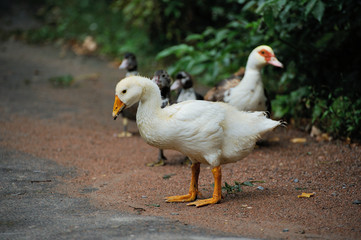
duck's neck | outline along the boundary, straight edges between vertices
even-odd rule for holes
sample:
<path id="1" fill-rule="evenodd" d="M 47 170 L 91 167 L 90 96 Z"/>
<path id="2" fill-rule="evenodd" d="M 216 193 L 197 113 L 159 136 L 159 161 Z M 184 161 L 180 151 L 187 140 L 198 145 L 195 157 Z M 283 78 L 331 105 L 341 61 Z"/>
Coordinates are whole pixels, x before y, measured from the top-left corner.
<path id="1" fill-rule="evenodd" d="M 242 80 L 238 86 L 236 87 L 240 87 L 242 88 L 247 85 L 249 86 L 251 85 L 258 84 L 262 84 L 261 73 L 261 71 L 264 65 L 258 63 L 250 56 L 247 62 L 246 68 L 245 70 L 245 74 Z"/>
<path id="2" fill-rule="evenodd" d="M 182 102 L 188 100 L 196 100 L 195 90 L 193 88 L 189 88 L 187 89 L 183 89 L 181 90 L 177 99 L 178 104 L 180 102 Z"/>
<path id="3" fill-rule="evenodd" d="M 161 147 L 162 143 L 160 142 L 160 138 L 159 134 L 161 134 L 159 130 L 162 126 L 161 122 L 161 118 L 163 109 L 161 107 L 161 98 L 160 91 L 157 85 L 150 80 L 146 80 L 142 83 L 143 87 L 143 91 L 138 107 L 137 111 L 136 120 L 139 132 L 143 139 L 149 144 L 156 147 Z"/>
<path id="4" fill-rule="evenodd" d="M 137 70 L 133 70 L 135 71 L 129 71 L 126 73 L 126 77 L 133 76 L 139 76 L 139 72 L 138 74 Z"/>
<path id="5" fill-rule="evenodd" d="M 146 79 L 147 80 L 143 80 L 143 91 L 139 104 L 137 112 L 137 124 L 141 124 L 154 118 L 157 113 L 161 110 L 162 101 L 161 98 L 160 91 L 157 85 L 151 81 Z"/>

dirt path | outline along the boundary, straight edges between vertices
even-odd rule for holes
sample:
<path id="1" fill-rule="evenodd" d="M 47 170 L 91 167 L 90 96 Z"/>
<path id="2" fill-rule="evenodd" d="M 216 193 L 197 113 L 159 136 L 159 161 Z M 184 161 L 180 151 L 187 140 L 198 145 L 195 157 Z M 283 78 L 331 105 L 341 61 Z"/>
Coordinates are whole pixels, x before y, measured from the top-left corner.
<path id="1" fill-rule="evenodd" d="M 123 139 L 113 137 L 120 129 L 122 121 L 112 121 L 111 114 L 115 85 L 123 73 L 106 62 L 90 57 L 80 57 L 68 52 L 61 54 L 61 50 L 50 46 L 29 46 L 16 42 L 7 42 L 0 45 L 1 52 L 0 63 L 0 147 L 17 150 L 39 157 L 53 160 L 66 167 L 77 167 L 78 176 L 61 179 L 67 183 L 58 187 L 58 191 L 74 196 L 88 198 L 92 205 L 109 210 L 119 210 L 149 216 L 161 216 L 187 224 L 249 237 L 273 239 L 301 239 L 310 238 L 333 239 L 361 239 L 361 230 L 360 225 L 361 215 L 360 204 L 356 204 L 361 198 L 360 184 L 361 168 L 361 148 L 357 145 L 348 145 L 340 141 L 326 142 L 317 142 L 306 134 L 290 128 L 278 128 L 270 137 L 279 139 L 257 149 L 243 161 L 223 166 L 223 181 L 233 186 L 235 181 L 242 182 L 253 180 L 264 181 L 264 183 L 256 183 L 254 187 L 242 186 L 243 191 L 231 194 L 224 192 L 224 198 L 220 204 L 200 208 L 188 207 L 183 203 L 170 204 L 164 202 L 163 197 L 187 192 L 190 179 L 190 168 L 182 164 L 183 156 L 179 153 L 172 151 L 165 151 L 169 163 L 164 167 L 150 168 L 145 166 L 147 162 L 155 161 L 158 150 L 147 145 L 139 136 L 134 121 L 130 127 L 135 136 Z M 213 179 L 209 167 L 202 165 L 200 179 L 201 191 L 205 197 L 211 196 Z M 51 77 L 68 75 L 75 76 L 76 82 L 71 87 L 55 88 L 47 81 Z M 293 144 L 289 140 L 296 137 L 307 138 L 307 143 Z M 303 192 L 315 192 L 315 196 L 310 198 L 297 198 Z"/>

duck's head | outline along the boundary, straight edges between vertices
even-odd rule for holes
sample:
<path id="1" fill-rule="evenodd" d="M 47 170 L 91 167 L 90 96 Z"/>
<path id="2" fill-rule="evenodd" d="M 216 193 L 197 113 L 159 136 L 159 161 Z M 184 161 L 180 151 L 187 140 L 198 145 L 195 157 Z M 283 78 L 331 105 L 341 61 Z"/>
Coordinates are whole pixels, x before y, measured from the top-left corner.
<path id="1" fill-rule="evenodd" d="M 125 69 L 129 72 L 138 70 L 137 69 L 137 62 L 135 54 L 128 52 L 129 53 L 125 53 L 124 58 L 122 61 L 121 66 L 120 64 L 119 69 Z"/>
<path id="2" fill-rule="evenodd" d="M 152 80 L 153 82 L 157 84 L 157 86 L 161 89 L 165 88 L 169 88 L 171 84 L 171 79 L 167 71 L 163 70 L 159 70 L 155 72 L 153 77 Z"/>
<path id="3" fill-rule="evenodd" d="M 248 59 L 247 66 L 251 67 L 252 66 L 253 66 L 257 68 L 261 68 L 268 64 L 278 67 L 279 67 L 283 68 L 283 64 L 277 59 L 271 47 L 265 45 L 261 45 L 261 46 L 256 47 L 251 53 Z"/>
<path id="4" fill-rule="evenodd" d="M 188 73 L 184 71 L 183 71 L 176 73 L 176 79 L 174 83 L 172 84 L 171 89 L 171 90 L 175 90 L 180 88 L 187 89 L 193 87 L 193 81 L 192 76 Z"/>
<path id="5" fill-rule="evenodd" d="M 137 82 L 137 78 L 136 76 L 132 76 L 123 79 L 116 85 L 115 94 L 115 98 L 112 115 L 114 119 L 114 121 L 124 108 L 131 107 L 131 106 L 139 101 L 143 91 L 143 89 L 142 85 Z"/>

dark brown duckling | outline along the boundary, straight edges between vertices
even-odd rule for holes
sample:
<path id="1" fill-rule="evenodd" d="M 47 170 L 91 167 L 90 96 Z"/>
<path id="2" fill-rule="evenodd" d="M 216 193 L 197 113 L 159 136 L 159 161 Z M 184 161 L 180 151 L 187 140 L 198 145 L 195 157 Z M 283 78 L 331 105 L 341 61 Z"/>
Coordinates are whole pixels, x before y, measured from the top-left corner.
<path id="1" fill-rule="evenodd" d="M 152 80 L 155 84 L 156 83 L 159 88 L 161 93 L 161 97 L 162 101 L 161 108 L 163 108 L 169 105 L 170 103 L 170 91 L 171 79 L 168 73 L 164 70 L 159 70 L 154 73 Z M 159 151 L 158 158 L 156 162 L 149 163 L 146 165 L 151 167 L 155 166 L 161 166 L 165 165 L 165 161 L 167 160 L 163 152 L 163 149 L 159 149 Z"/>
<path id="2" fill-rule="evenodd" d="M 138 76 L 139 74 L 137 70 L 138 67 L 136 58 L 135 54 L 129 52 L 125 53 L 125 54 L 121 64 L 118 69 L 124 69 L 128 72 L 126 72 L 126 77 L 131 76 Z M 133 106 L 132 107 L 125 110 L 121 113 L 122 118 L 123 132 L 122 132 L 116 135 L 119 137 L 129 137 L 133 135 L 128 130 L 128 124 L 129 120 L 136 121 L 136 115 L 138 104 L 137 104 Z"/>
<path id="3" fill-rule="evenodd" d="M 204 100 L 211 101 L 224 101 L 224 94 L 227 90 L 236 86 L 239 84 L 243 77 L 245 72 L 245 68 L 241 67 L 238 71 L 231 76 L 221 81 L 208 91 L 204 97 Z"/>

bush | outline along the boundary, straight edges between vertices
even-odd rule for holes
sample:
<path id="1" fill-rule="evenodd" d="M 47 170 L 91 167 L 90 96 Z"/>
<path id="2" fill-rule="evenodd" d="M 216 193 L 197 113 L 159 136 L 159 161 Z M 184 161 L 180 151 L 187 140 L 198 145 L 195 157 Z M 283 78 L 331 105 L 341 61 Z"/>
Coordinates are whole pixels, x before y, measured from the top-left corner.
<path id="1" fill-rule="evenodd" d="M 31 30 L 26 33 L 26 39 L 31 42 L 57 41 L 57 40 L 82 42 L 87 36 L 92 36 L 100 47 L 99 54 L 110 56 L 121 56 L 126 52 L 130 51 L 145 56 L 149 54 L 155 55 L 154 47 L 143 28 L 127 25 L 122 14 L 117 8 L 113 8 L 109 1 L 102 1 L 80 0 L 76 1 L 66 0 L 44 0 L 44 3 L 38 12 L 38 17 L 43 20 L 44 26 L 35 30 Z"/>
<path id="2" fill-rule="evenodd" d="M 44 27 L 27 33 L 27 39 L 31 41 L 47 40 L 82 41 L 88 35 L 93 36 L 99 45 L 101 54 L 118 57 L 127 51 L 133 51 L 142 59 L 148 58 L 149 68 L 154 68 L 154 54 L 162 47 L 163 51 L 158 54 L 158 58 L 167 63 L 173 63 L 167 67 L 170 74 L 183 70 L 190 72 L 203 84 L 212 85 L 236 71 L 239 67 L 244 66 L 251 50 L 258 45 L 265 44 L 269 45 L 274 49 L 277 56 L 285 65 L 284 69 L 268 67 L 264 69 L 264 84 L 271 98 L 275 117 L 289 119 L 294 118 L 296 123 L 301 119 L 307 118 L 313 124 L 337 137 L 347 136 L 360 139 L 360 124 L 358 112 L 361 107 L 359 97 L 361 93 L 360 69 L 361 63 L 361 49 L 358 45 L 361 39 L 361 24 L 358 11 L 361 5 L 358 1 L 344 0 L 303 0 L 299 1 L 275 0 L 213 0 L 207 1 L 173 0 L 123 0 L 101 0 L 97 1 L 83 0 L 76 1 L 66 0 L 41 0 L 46 3 L 38 15 L 47 23 Z"/>
<path id="3" fill-rule="evenodd" d="M 360 117 L 354 115 L 360 109 L 361 81 L 359 82 L 361 61 L 361 51 L 358 44 L 361 39 L 361 21 L 357 21 L 360 3 L 346 0 L 338 1 L 307 0 L 299 1 L 273 0 L 263 0 L 243 1 L 237 1 L 241 10 L 239 14 L 233 16 L 224 27 L 216 28 L 208 27 L 202 33 L 188 35 L 184 43 L 165 49 L 157 55 L 160 60 L 173 55 L 179 60 L 168 69 L 171 74 L 182 69 L 188 71 L 196 76 L 198 80 L 205 84 L 212 85 L 244 65 L 251 50 L 258 45 L 265 44 L 271 45 L 279 58 L 285 65 L 285 71 L 274 68 L 264 68 L 264 85 L 271 91 L 272 105 L 275 116 L 281 118 L 307 118 L 322 129 L 337 137 L 346 136 L 360 138 Z"/>

